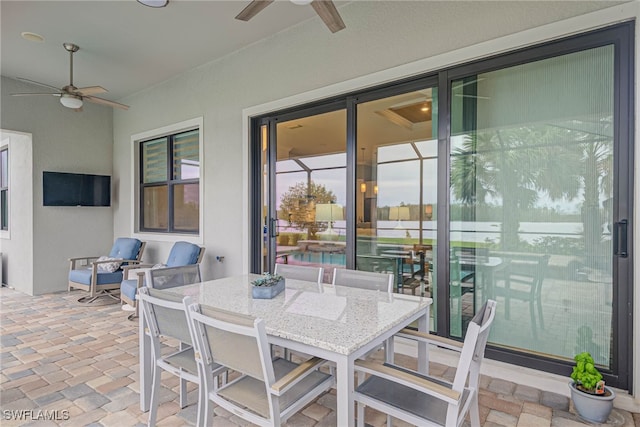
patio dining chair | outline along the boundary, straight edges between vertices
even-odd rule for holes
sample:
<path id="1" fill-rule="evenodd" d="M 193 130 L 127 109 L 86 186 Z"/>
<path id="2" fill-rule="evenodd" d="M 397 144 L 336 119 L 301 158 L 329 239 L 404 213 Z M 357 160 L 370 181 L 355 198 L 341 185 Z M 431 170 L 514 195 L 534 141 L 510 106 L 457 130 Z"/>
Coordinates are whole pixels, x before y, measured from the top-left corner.
<path id="1" fill-rule="evenodd" d="M 70 269 L 68 279 L 68 290 L 79 289 L 89 292 L 88 296 L 80 298 L 78 302 L 89 303 L 94 302 L 97 298 L 105 296 L 118 300 L 119 298 L 114 294 L 120 287 L 123 277 L 123 268 L 128 265 L 139 265 L 146 243 L 134 238 L 117 238 L 108 256 L 98 257 L 94 256 L 70 258 Z"/>
<path id="2" fill-rule="evenodd" d="M 302 266 L 298 265 L 282 264 L 275 264 L 274 274 L 290 279 L 314 282 L 321 284 L 323 279 L 324 269 L 323 267 Z"/>
<path id="3" fill-rule="evenodd" d="M 390 424 L 389 416 L 398 418 L 413 425 L 426 426 L 460 426 L 469 411 L 472 427 L 480 427 L 478 400 L 479 376 L 491 324 L 495 316 L 496 301 L 488 300 L 469 323 L 463 343 L 425 333 L 407 329 L 396 335 L 449 349 L 460 353 L 453 383 L 431 377 L 393 364 L 359 360 L 355 362 L 355 368 L 358 378 L 353 397 L 357 403 L 357 426 L 364 427 L 364 407 L 368 406 L 388 415 L 387 424 Z M 365 380 L 367 373 L 369 377 Z"/>
<path id="4" fill-rule="evenodd" d="M 192 304 L 187 310 L 192 334 L 196 345 L 196 359 L 199 365 L 200 380 L 204 390 L 202 395 L 204 408 L 198 415 L 205 419 L 198 419 L 197 426 L 213 426 L 213 403 L 252 423 L 261 426 L 279 426 L 319 396 L 329 390 L 334 385 L 334 377 L 317 369 L 326 362 L 319 358 L 312 358 L 299 365 L 283 358 L 271 358 L 265 327 L 263 320 L 239 314 Z M 236 372 L 239 376 L 220 386 L 214 379 L 215 367 L 219 364 Z"/>
<path id="5" fill-rule="evenodd" d="M 332 284 L 335 286 L 342 286 L 373 290 L 378 290 L 386 292 L 390 294 L 393 292 L 394 280 L 394 273 L 381 273 L 365 271 L 345 269 L 341 268 L 334 268 L 334 271 Z"/>
<path id="6" fill-rule="evenodd" d="M 138 316 L 139 310 L 137 304 L 137 295 L 138 289 L 145 285 L 145 280 L 146 272 L 153 266 L 147 264 L 137 266 L 135 265 L 124 267 L 123 278 L 120 287 L 120 300 L 122 304 L 127 304 L 135 308 L 135 311 L 128 316 L 128 320 L 132 320 Z M 184 266 L 189 265 L 200 264 L 204 254 L 205 248 L 188 242 L 180 241 L 175 243 L 172 247 L 164 267 L 158 269 Z"/>
<path id="7" fill-rule="evenodd" d="M 180 378 L 180 408 L 187 406 L 186 380 L 199 385 L 199 394 L 203 392 L 194 353 L 194 349 L 185 311 L 185 303 L 181 297 L 147 287 L 141 287 L 138 295 L 147 324 L 151 341 L 151 357 L 154 364 L 151 368 L 153 373 L 151 397 L 148 425 L 153 427 L 156 421 L 159 402 L 159 396 L 162 370 L 166 371 Z M 177 351 L 163 351 L 162 338 L 170 338 L 180 341 Z M 210 372 L 216 376 L 227 372 L 224 367 L 217 365 L 212 365 Z M 198 403 L 198 413 L 203 409 L 201 405 L 203 399 L 199 396 Z"/>
<path id="8" fill-rule="evenodd" d="M 505 261 L 505 268 L 499 273 L 493 291 L 495 297 L 504 297 L 505 307 L 505 318 L 509 321 L 511 313 L 511 300 L 524 302 L 528 304 L 533 339 L 538 339 L 538 328 L 544 331 L 544 322 L 542 306 L 542 286 L 548 266 L 550 255 L 546 254 L 518 254 L 500 253 Z"/>

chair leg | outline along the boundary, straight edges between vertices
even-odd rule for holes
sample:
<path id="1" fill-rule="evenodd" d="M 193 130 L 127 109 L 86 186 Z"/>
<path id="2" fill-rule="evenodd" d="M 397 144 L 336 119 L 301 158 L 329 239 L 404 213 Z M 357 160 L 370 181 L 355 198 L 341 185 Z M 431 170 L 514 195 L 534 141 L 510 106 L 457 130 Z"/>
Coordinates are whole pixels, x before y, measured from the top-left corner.
<path id="1" fill-rule="evenodd" d="M 187 405 L 187 380 L 181 377 L 180 380 L 180 408 L 182 409 L 186 407 Z M 184 343 L 180 342 L 179 345 L 179 350 L 182 351 L 186 349 L 187 347 Z"/>
<path id="2" fill-rule="evenodd" d="M 148 427 L 154 427 L 156 422 L 158 406 L 161 376 L 160 370 L 154 361 L 153 372 L 152 386 L 150 407 L 149 414 Z"/>
<path id="3" fill-rule="evenodd" d="M 480 419 L 478 401 L 478 397 L 477 390 L 476 390 L 472 399 L 473 399 L 470 405 L 470 409 L 469 410 L 470 414 L 471 426 L 474 427 L 480 427 Z"/>
<path id="4" fill-rule="evenodd" d="M 180 378 L 180 408 L 183 409 L 187 406 L 187 382 L 184 378 Z"/>
<path id="5" fill-rule="evenodd" d="M 204 423 L 198 422 L 198 426 L 213 426 L 214 408 L 213 402 L 210 399 L 206 390 L 204 392 L 204 405 L 205 405 L 203 413 L 204 417 Z"/>
<path id="6" fill-rule="evenodd" d="M 363 427 L 365 426 L 364 419 L 364 405 L 358 401 L 357 406 L 357 417 L 356 421 L 357 427 Z"/>

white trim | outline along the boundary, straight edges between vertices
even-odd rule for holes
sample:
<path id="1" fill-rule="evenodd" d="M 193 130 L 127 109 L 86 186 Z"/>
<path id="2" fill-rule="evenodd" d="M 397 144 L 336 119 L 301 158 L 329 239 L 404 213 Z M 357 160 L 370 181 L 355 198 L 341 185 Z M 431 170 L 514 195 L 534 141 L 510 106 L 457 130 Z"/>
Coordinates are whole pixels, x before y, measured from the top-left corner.
<path id="1" fill-rule="evenodd" d="M 7 170 L 7 204 L 8 208 L 7 215 L 9 223 L 7 230 L 0 230 L 0 239 L 9 240 L 11 239 L 11 212 L 10 212 L 12 192 L 11 191 L 11 182 L 10 165 L 11 147 L 11 136 L 7 135 L 5 138 L 3 133 L 3 137 L 0 141 L 0 152 L 7 148 L 8 159 Z M 2 272 L 1 267 L 2 263 L 0 258 L 0 280 L 2 277 Z"/>
<path id="2" fill-rule="evenodd" d="M 192 243 L 202 245 L 204 241 L 204 185 L 205 181 L 204 162 L 204 121 L 202 116 L 195 118 L 147 131 L 142 132 L 131 136 L 131 182 L 130 186 L 131 190 L 131 235 L 136 238 L 147 241 L 169 242 L 173 242 L 178 239 Z M 196 128 L 199 130 L 199 152 L 200 166 L 199 189 L 199 231 L 198 235 L 192 234 L 166 233 L 139 232 L 139 188 L 138 184 L 139 164 L 139 145 L 141 141 L 147 140 L 177 133 Z"/>

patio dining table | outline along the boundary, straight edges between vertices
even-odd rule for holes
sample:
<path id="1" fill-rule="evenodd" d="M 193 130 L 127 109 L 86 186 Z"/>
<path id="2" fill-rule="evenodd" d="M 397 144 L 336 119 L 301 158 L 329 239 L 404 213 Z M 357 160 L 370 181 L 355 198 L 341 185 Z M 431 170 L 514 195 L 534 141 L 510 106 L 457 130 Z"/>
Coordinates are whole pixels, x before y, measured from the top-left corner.
<path id="1" fill-rule="evenodd" d="M 203 282 L 161 291 L 190 297 L 202 305 L 253 316 L 264 319 L 269 342 L 288 349 L 319 357 L 335 363 L 336 369 L 337 426 L 354 426 L 354 405 L 352 396 L 354 385 L 354 361 L 386 343 L 384 356 L 389 360 L 393 360 L 393 342 L 390 338 L 406 326 L 416 321 L 419 330 L 427 332 L 431 298 L 396 294 L 348 287 L 325 285 L 309 282 L 287 279 L 285 291 L 272 299 L 252 299 L 250 282 L 261 276 L 253 274 L 248 274 Z M 149 336 L 145 333 L 146 321 L 141 315 L 139 328 L 140 346 L 140 406 L 143 411 L 149 411 L 151 380 L 151 350 Z M 421 344 L 418 348 L 418 366 L 426 371 L 428 364 L 427 345 Z"/>

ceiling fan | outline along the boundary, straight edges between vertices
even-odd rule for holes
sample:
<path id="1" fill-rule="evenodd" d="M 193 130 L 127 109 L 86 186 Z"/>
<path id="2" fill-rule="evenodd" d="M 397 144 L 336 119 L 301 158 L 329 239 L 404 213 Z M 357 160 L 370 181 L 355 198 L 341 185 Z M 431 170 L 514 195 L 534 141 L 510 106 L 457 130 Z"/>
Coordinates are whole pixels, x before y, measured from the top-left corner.
<path id="1" fill-rule="evenodd" d="M 332 33 L 342 30 L 346 27 L 332 0 L 290 0 L 292 3 L 300 5 L 306 5 L 311 4 L 312 7 Z M 253 0 L 234 18 L 243 21 L 248 21 L 274 1 L 275 0 Z"/>
<path id="2" fill-rule="evenodd" d="M 16 78 L 19 80 L 55 90 L 58 92 L 36 93 L 15 93 L 10 95 L 17 96 L 50 95 L 60 97 L 60 101 L 63 106 L 77 111 L 81 111 L 84 100 L 94 103 L 127 110 L 129 106 L 94 96 L 96 94 L 107 92 L 108 91 L 100 86 L 92 86 L 81 88 L 76 88 L 73 84 L 73 54 L 79 50 L 79 46 L 72 43 L 63 43 L 64 48 L 70 53 L 70 80 L 69 84 L 60 89 L 53 86 L 24 78 Z"/>

